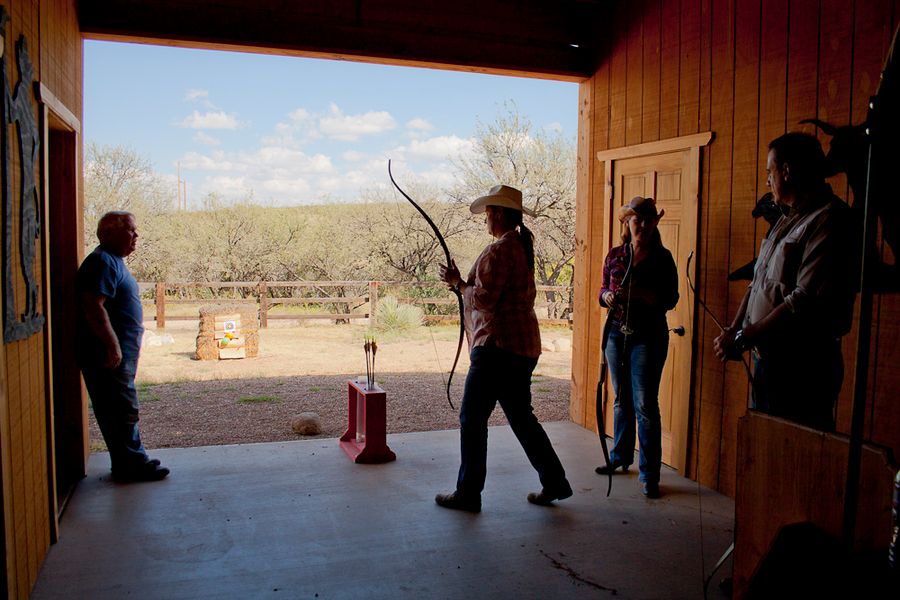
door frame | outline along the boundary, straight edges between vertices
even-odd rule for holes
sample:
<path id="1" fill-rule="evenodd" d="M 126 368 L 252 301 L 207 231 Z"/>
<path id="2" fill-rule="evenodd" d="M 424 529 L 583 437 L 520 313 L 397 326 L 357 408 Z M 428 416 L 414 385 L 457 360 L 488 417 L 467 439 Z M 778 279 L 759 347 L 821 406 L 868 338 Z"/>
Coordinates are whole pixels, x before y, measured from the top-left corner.
<path id="1" fill-rule="evenodd" d="M 57 301 L 62 297 L 70 297 L 76 269 L 83 254 L 83 212 L 80 191 L 80 150 L 81 123 L 72 111 L 43 82 L 34 82 L 34 92 L 38 105 L 42 147 L 40 165 L 42 206 L 43 264 L 43 279 L 41 284 L 46 322 L 44 329 L 45 388 L 47 445 L 47 472 L 51 543 L 56 543 L 59 535 L 59 518 L 77 482 L 85 476 L 88 452 L 87 406 L 74 353 L 64 350 L 74 340 L 74 309 L 71 303 Z M 58 453 L 63 453 L 68 459 L 65 465 L 59 464 Z M 64 414 L 63 422 L 56 422 L 57 413 Z M 62 489 L 58 485 L 59 480 L 66 481 Z M 56 440 L 59 432 L 64 439 Z"/>
<path id="2" fill-rule="evenodd" d="M 615 161 L 634 158 L 640 158 L 686 151 L 688 155 L 685 173 L 687 177 L 685 197 L 683 201 L 685 207 L 682 224 L 684 231 L 693 235 L 691 247 L 695 249 L 699 231 L 700 187 L 702 148 L 708 145 L 714 137 L 712 130 L 701 133 L 596 152 L 596 158 L 603 165 L 604 179 L 604 192 L 601 200 L 603 216 L 602 229 L 599 233 L 602 240 L 603 256 L 611 249 L 618 238 L 614 186 L 615 176 L 613 166 Z M 689 377 L 687 411 L 683 419 L 684 424 L 679 429 L 675 437 L 677 444 L 673 451 L 673 464 L 683 476 L 687 471 L 689 429 L 694 400 L 693 374 L 696 364 L 696 344 L 693 338 L 690 345 Z M 689 312 L 691 331 L 696 331 L 697 318 L 696 298 L 692 298 Z M 692 264 L 692 278 L 696 279 L 696 259 Z"/>

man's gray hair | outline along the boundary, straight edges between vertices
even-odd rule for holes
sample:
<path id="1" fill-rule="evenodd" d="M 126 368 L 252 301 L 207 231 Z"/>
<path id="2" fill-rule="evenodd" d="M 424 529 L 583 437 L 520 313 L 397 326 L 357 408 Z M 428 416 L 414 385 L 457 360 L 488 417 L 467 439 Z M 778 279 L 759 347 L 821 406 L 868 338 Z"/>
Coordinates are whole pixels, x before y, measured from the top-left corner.
<path id="1" fill-rule="evenodd" d="M 99 221 L 97 227 L 97 237 L 101 242 L 107 237 L 109 233 L 122 227 L 128 218 L 134 219 L 133 213 L 126 211 L 109 211 L 102 216 Z"/>

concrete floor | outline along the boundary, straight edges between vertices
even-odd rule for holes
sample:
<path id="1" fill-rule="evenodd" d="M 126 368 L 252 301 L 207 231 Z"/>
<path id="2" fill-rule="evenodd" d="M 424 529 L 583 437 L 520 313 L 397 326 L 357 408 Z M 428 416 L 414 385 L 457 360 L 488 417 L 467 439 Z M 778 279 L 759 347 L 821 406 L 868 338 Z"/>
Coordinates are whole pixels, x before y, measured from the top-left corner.
<path id="1" fill-rule="evenodd" d="M 540 488 L 537 478 L 507 426 L 490 429 L 489 468 L 482 513 L 474 515 L 438 508 L 433 501 L 435 492 L 452 490 L 458 464 L 458 431 L 445 431 L 389 435 L 388 442 L 398 461 L 381 465 L 353 465 L 333 439 L 246 445 L 160 450 L 153 453 L 174 471 L 164 482 L 117 485 L 109 480 L 107 455 L 92 454 L 87 478 L 80 483 L 61 521 L 59 542 L 50 549 L 31 599 L 212 598 L 467 598 L 567 598 L 676 599 L 703 598 L 702 582 L 733 538 L 733 501 L 664 469 L 662 480 L 663 499 L 650 501 L 641 496 L 635 472 L 614 477 L 612 496 L 606 497 L 606 480 L 592 471 L 602 456 L 596 436 L 570 422 L 545 425 L 567 471 L 576 495 L 551 509 L 527 504 L 525 495 Z M 711 585 L 709 598 L 723 598 L 715 583 L 731 569 L 729 562 Z"/>

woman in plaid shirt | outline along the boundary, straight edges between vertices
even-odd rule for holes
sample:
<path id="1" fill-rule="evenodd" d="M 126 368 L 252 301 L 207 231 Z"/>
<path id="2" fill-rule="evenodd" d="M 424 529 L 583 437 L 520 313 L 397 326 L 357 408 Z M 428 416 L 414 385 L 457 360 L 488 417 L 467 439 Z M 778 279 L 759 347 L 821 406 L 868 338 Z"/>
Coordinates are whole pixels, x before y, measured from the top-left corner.
<path id="1" fill-rule="evenodd" d="M 521 191 L 499 184 L 472 203 L 469 210 L 476 214 L 485 213 L 487 229 L 495 239 L 477 258 L 466 279 L 462 278 L 455 264 L 440 269 L 440 279 L 463 294 L 465 308 L 465 322 L 471 362 L 466 379 L 460 414 L 461 462 L 455 492 L 435 496 L 437 504 L 446 508 L 479 512 L 486 473 L 488 419 L 498 401 L 542 484 L 542 491 L 527 495 L 528 502 L 545 506 L 573 495 L 564 470 L 543 428 L 533 413 L 530 388 L 531 376 L 541 352 L 540 334 L 534 308 L 535 296 L 533 234 L 522 222 L 523 213 L 533 214 L 523 208 Z"/>

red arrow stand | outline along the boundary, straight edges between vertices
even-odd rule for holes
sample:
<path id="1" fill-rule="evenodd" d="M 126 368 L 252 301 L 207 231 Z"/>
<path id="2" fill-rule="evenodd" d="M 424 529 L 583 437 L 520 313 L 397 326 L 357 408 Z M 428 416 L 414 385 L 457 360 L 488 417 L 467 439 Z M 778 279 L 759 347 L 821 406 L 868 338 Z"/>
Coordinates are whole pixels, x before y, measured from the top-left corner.
<path id="1" fill-rule="evenodd" d="M 357 463 L 371 464 L 389 462 L 396 459 L 395 453 L 389 449 L 386 443 L 386 393 L 377 386 L 370 390 L 364 385 L 351 380 L 348 384 L 348 429 L 340 439 L 340 445 L 351 460 Z"/>

